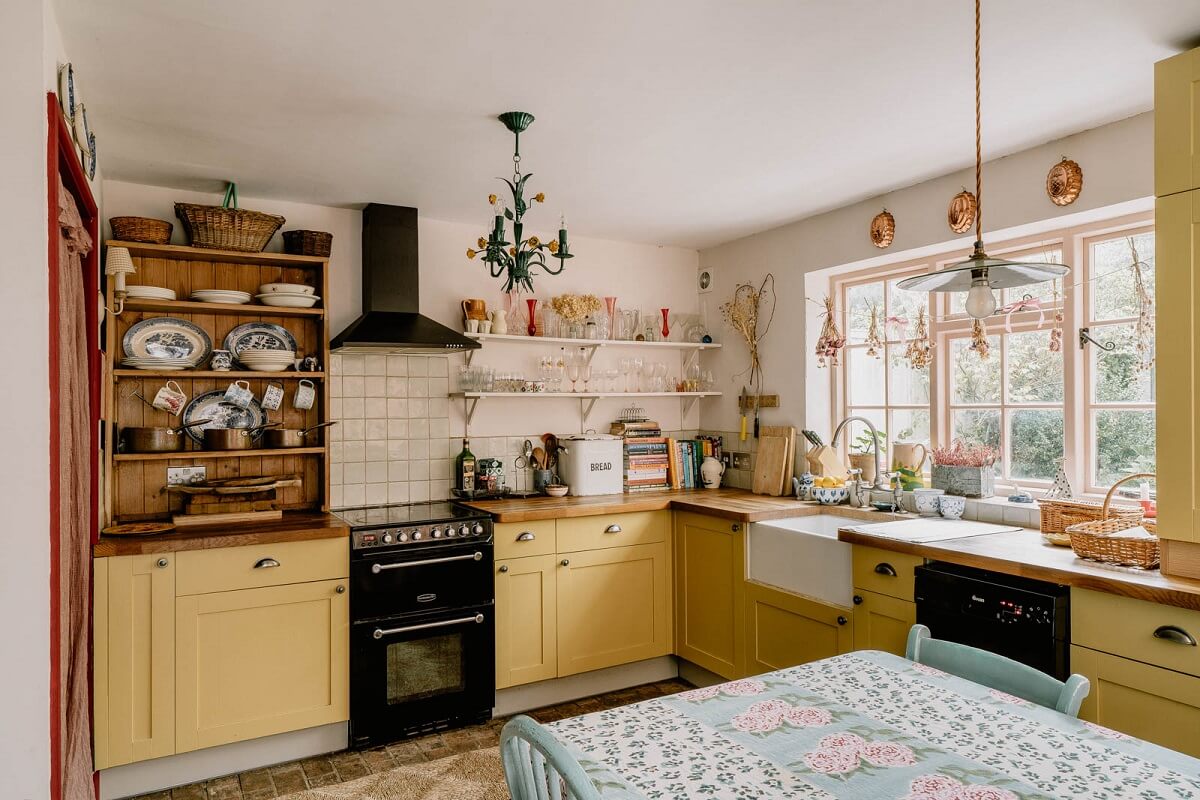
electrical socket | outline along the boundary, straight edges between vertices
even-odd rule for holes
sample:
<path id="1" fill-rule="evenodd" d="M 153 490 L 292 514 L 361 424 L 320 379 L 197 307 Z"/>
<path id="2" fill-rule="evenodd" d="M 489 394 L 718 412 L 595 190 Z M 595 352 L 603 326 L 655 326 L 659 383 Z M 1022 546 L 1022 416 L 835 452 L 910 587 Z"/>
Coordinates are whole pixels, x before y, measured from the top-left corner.
<path id="1" fill-rule="evenodd" d="M 751 467 L 750 453 L 738 452 L 731 453 L 733 469 L 749 470 Z"/>
<path id="2" fill-rule="evenodd" d="M 731 453 L 727 451 L 723 451 L 721 455 L 721 462 L 725 468 L 732 468 L 732 462 Z"/>
<path id="3" fill-rule="evenodd" d="M 187 485 L 200 483 L 206 480 L 206 466 L 189 466 L 187 467 L 168 467 L 167 472 L 167 486 Z"/>

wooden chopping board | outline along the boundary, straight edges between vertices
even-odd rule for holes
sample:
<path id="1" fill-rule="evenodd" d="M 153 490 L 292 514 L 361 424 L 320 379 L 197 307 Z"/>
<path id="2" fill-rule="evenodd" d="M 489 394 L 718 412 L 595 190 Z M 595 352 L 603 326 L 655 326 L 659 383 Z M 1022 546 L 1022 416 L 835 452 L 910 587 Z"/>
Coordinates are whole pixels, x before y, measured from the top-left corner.
<path id="1" fill-rule="evenodd" d="M 756 494 L 779 496 L 782 492 L 781 488 L 788 458 L 788 440 L 785 436 L 777 435 L 760 436 L 752 484 L 752 492 Z"/>
<path id="2" fill-rule="evenodd" d="M 785 438 L 788 444 L 781 484 L 776 496 L 790 493 L 792 480 L 794 473 L 796 449 L 796 429 L 791 426 L 765 426 L 760 429 L 761 435 L 772 436 L 781 436 Z"/>

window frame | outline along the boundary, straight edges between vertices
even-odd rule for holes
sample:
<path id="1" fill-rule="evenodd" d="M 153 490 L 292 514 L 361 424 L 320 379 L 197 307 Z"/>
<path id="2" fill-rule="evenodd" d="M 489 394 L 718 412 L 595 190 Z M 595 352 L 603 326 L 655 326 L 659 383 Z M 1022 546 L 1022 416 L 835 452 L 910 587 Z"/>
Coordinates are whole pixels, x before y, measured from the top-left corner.
<path id="1" fill-rule="evenodd" d="M 1108 489 L 1093 482 L 1096 469 L 1096 430 L 1092 422 L 1097 410 L 1154 410 L 1155 403 L 1093 403 L 1091 397 L 1094 378 L 1090 364 L 1091 352 L 1078 346 L 1079 327 L 1128 323 L 1130 319 L 1092 320 L 1091 288 L 1095 270 L 1091 262 L 1093 244 L 1109 239 L 1154 232 L 1154 213 L 1146 211 L 1023 237 L 987 242 L 988 253 L 995 256 L 1040 258 L 1045 251 L 1061 249 L 1063 262 L 1073 267 L 1065 281 L 1059 306 L 1063 314 L 1063 362 L 1064 468 L 1077 494 L 1099 496 Z M 931 294 L 928 305 L 930 338 L 936 344 L 929 370 L 930 399 L 928 405 L 931 448 L 950 440 L 951 400 L 950 339 L 970 335 L 973 321 L 962 312 L 949 317 L 950 294 Z M 846 329 L 849 325 L 846 299 L 849 288 L 877 282 L 883 283 L 885 302 L 887 282 L 945 267 L 969 256 L 972 249 L 964 244 L 963 248 L 917 259 L 903 259 L 865 269 L 832 273 L 828 287 Z M 849 393 L 848 345 L 837 367 L 830 369 L 831 412 L 830 429 L 850 412 Z M 1011 404 L 1007 402 L 1007 383 L 1002 372 L 1002 403 L 979 408 L 1001 408 L 1001 440 L 1008 472 L 1006 414 L 1014 408 L 1060 408 L 1058 403 Z M 853 406 L 882 414 L 889 423 L 892 410 L 921 409 L 916 405 L 890 403 L 885 355 L 884 405 Z M 1011 314 L 1012 333 L 1038 329 L 1039 312 L 1030 311 Z M 987 325 L 988 335 L 1006 334 L 1004 317 L 991 317 Z M 1051 481 L 1018 478 L 1015 485 L 1032 488 L 1047 488 Z M 1042 330 L 1048 330 L 1056 309 L 1045 303 Z M 1014 487 L 1014 480 L 997 475 L 997 485 L 1006 488 Z M 1086 280 L 1081 287 L 1071 285 Z"/>

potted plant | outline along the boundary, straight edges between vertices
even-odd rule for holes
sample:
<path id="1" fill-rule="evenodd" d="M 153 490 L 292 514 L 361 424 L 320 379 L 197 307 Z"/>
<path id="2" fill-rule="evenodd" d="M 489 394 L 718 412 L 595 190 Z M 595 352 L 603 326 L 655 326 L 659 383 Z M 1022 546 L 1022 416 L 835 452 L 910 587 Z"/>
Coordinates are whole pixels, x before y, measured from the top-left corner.
<path id="1" fill-rule="evenodd" d="M 872 448 L 873 443 L 871 434 L 869 430 L 863 430 L 850 444 L 850 453 L 849 458 L 852 468 L 861 470 L 860 480 L 868 484 L 873 484 L 876 477 L 875 466 L 875 458 Z M 886 431 L 878 430 L 874 444 L 878 447 L 880 455 L 880 463 L 884 463 L 883 457 L 887 449 L 887 436 Z"/>
<path id="2" fill-rule="evenodd" d="M 999 457 L 999 451 L 995 448 L 980 444 L 969 444 L 957 438 L 950 446 L 938 447 L 933 450 L 932 482 L 933 488 L 945 490 L 946 494 L 975 498 L 985 498 L 994 496 L 995 474 L 994 466 Z"/>

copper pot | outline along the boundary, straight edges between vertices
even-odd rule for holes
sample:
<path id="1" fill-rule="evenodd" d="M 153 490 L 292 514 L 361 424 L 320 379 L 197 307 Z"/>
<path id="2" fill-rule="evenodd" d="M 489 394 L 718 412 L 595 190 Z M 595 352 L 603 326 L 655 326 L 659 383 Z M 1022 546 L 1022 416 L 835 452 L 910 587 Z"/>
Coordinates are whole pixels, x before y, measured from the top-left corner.
<path id="1" fill-rule="evenodd" d="M 210 428 L 203 431 L 204 436 L 203 449 L 207 451 L 242 450 L 252 449 L 259 432 L 282 424 L 280 421 L 250 428 L 232 428 L 224 429 Z"/>
<path id="2" fill-rule="evenodd" d="M 201 419 L 176 428 L 164 427 L 126 427 L 122 429 L 123 452 L 136 453 L 153 453 L 176 452 L 182 451 L 185 437 L 184 431 L 189 428 L 208 423 L 210 419 Z"/>
<path id="3" fill-rule="evenodd" d="M 264 431 L 264 447 L 269 448 L 292 448 L 319 445 L 318 436 L 312 433 L 321 428 L 337 424 L 337 421 L 329 421 L 303 429 L 289 429 L 281 428 Z"/>

